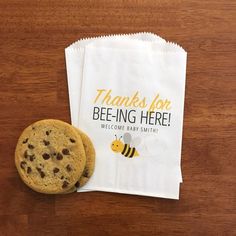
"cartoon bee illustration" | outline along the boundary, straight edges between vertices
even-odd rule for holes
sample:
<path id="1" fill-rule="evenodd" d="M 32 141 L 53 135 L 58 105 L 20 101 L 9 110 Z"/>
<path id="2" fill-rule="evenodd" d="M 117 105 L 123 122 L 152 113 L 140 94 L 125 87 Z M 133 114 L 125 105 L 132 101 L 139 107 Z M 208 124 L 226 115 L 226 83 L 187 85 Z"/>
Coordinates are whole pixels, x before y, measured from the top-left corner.
<path id="1" fill-rule="evenodd" d="M 116 139 L 111 143 L 111 149 L 116 153 L 120 153 L 124 156 L 130 158 L 137 156 L 139 156 L 139 154 L 135 147 L 131 147 L 130 145 L 134 146 L 131 144 L 132 138 L 132 137 L 130 133 L 125 133 L 123 136 L 123 140 L 124 142 L 121 141 L 122 135 L 118 140 L 116 135 L 115 134 Z"/>

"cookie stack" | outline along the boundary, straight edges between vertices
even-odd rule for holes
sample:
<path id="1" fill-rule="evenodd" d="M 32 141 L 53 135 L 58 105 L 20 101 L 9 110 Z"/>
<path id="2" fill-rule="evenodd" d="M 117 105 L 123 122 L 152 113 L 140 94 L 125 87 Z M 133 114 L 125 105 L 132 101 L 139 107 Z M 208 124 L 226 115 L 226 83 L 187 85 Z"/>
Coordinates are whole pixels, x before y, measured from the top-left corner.
<path id="1" fill-rule="evenodd" d="M 73 192 L 86 183 L 93 174 L 95 161 L 95 151 L 92 143 L 89 137 L 84 133 L 78 129 L 62 121 L 50 119 L 35 122 L 24 130 L 18 141 L 15 152 L 15 163 L 19 174 L 24 183 L 34 190 L 38 192 L 50 194 L 67 193 Z"/>

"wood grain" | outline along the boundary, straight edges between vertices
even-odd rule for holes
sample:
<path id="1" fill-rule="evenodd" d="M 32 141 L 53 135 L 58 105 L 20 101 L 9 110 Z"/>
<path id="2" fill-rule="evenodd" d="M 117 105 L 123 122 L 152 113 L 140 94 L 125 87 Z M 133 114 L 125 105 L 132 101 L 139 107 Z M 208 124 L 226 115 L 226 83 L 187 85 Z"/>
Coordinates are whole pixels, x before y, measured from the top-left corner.
<path id="1" fill-rule="evenodd" d="M 214 0 L 203 1 L 189 0 L 171 0 L 157 1 L 153 0 L 113 1 L 78 1 L 74 0 L 64 1 L 32 1 L 0 0 L 0 7 L 0 108 L 0 169 L 1 173 L 0 184 L 0 235 L 163 235 L 236 235 L 236 173 L 235 169 L 236 141 L 236 1 Z M 14 166 L 14 150 L 17 139 L 24 127 L 34 121 L 45 118 L 56 118 L 70 122 L 64 52 L 64 48 L 79 38 L 118 33 L 140 32 L 141 31 L 151 31 L 171 41 L 175 41 L 184 47 L 188 53 L 187 76 L 182 163 L 184 182 L 181 188 L 181 197 L 179 201 L 118 194 L 97 192 L 74 194 L 63 196 L 47 196 L 33 192 L 20 181 Z"/>

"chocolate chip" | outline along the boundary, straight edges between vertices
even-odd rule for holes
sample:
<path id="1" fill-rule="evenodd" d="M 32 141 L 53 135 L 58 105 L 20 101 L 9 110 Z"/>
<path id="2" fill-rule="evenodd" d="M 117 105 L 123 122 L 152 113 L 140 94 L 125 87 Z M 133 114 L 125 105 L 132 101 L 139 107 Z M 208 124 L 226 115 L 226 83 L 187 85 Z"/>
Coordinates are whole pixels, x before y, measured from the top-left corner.
<path id="1" fill-rule="evenodd" d="M 27 153 L 27 149 L 24 153 L 24 157 L 27 159 L 29 156 L 29 160 L 32 161 L 35 159 L 35 155 L 34 154 L 30 155 Z"/>
<path id="2" fill-rule="evenodd" d="M 45 177 L 45 173 L 40 169 L 42 168 L 37 167 L 36 168 L 39 173 L 42 179 L 43 178 Z"/>
<path id="3" fill-rule="evenodd" d="M 71 138 L 70 138 L 70 142 L 73 143 L 77 142 L 73 139 Z"/>
<path id="4" fill-rule="evenodd" d="M 62 153 L 65 155 L 69 155 L 69 150 L 65 148 L 65 149 L 62 150 Z"/>
<path id="5" fill-rule="evenodd" d="M 42 179 L 43 178 L 45 177 L 45 173 L 42 171 L 40 171 L 40 175 Z"/>
<path id="6" fill-rule="evenodd" d="M 26 163 L 25 161 L 21 161 L 20 166 L 23 170 L 25 168 L 23 167 L 27 164 Z"/>
<path id="7" fill-rule="evenodd" d="M 53 170 L 54 173 L 58 173 L 59 172 L 59 168 L 56 168 L 56 166 Z"/>
<path id="8" fill-rule="evenodd" d="M 47 146 L 51 143 L 49 141 L 43 140 L 45 146 Z"/>
<path id="9" fill-rule="evenodd" d="M 23 139 L 23 144 L 24 144 L 28 142 L 28 138 L 27 137 L 24 141 Z"/>
<path id="10" fill-rule="evenodd" d="M 27 172 L 28 174 L 32 172 L 32 169 L 29 167 L 27 167 Z"/>
<path id="11" fill-rule="evenodd" d="M 69 183 L 66 181 L 64 181 L 62 187 L 63 189 L 67 187 Z"/>
<path id="12" fill-rule="evenodd" d="M 45 154 L 42 154 L 42 156 L 44 160 L 48 160 L 50 157 L 51 156 L 47 153 L 43 153 Z"/>
<path id="13" fill-rule="evenodd" d="M 64 176 L 61 176 L 61 179 L 64 179 Z"/>
<path id="14" fill-rule="evenodd" d="M 51 130 L 47 131 L 46 130 L 46 135 L 48 135 L 53 131 Z"/>
<path id="15" fill-rule="evenodd" d="M 75 187 L 78 188 L 80 187 L 80 184 L 78 180 L 75 184 Z"/>
<path id="16" fill-rule="evenodd" d="M 34 156 L 35 155 L 29 155 L 29 158 L 31 162 L 35 159 Z"/>
<path id="17" fill-rule="evenodd" d="M 83 173 L 83 176 L 86 177 L 90 176 L 89 175 L 89 173 L 87 168 L 86 167 Z"/>
<path id="18" fill-rule="evenodd" d="M 53 155 L 55 156 L 56 154 L 54 151 Z"/>
<path id="19" fill-rule="evenodd" d="M 66 166 L 66 170 L 69 172 L 72 170 L 71 166 L 69 164 Z"/>
<path id="20" fill-rule="evenodd" d="M 62 160 L 63 159 L 63 155 L 59 153 L 58 153 L 56 158 L 58 159 L 56 160 Z"/>
<path id="21" fill-rule="evenodd" d="M 28 148 L 30 149 L 34 149 L 34 146 L 30 144 L 28 144 Z"/>
<path id="22" fill-rule="evenodd" d="M 33 130 L 35 130 L 35 127 L 32 127 Z"/>
<path id="23" fill-rule="evenodd" d="M 28 157 L 27 150 L 24 152 L 24 157 L 27 158 Z"/>

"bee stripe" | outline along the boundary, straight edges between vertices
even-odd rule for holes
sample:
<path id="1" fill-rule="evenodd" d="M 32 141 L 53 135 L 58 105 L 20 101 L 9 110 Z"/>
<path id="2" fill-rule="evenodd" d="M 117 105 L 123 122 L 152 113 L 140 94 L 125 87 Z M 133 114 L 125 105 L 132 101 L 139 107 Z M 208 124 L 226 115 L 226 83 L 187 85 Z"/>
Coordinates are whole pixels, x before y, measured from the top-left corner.
<path id="1" fill-rule="evenodd" d="M 122 154 L 123 156 L 126 151 L 128 145 L 126 144 L 125 144 L 124 148 L 121 154 Z"/>
<path id="2" fill-rule="evenodd" d="M 131 157 L 129 158 L 133 157 L 134 154 L 136 149 L 134 148 L 133 148 L 131 153 L 129 157 Z"/>
<path id="3" fill-rule="evenodd" d="M 123 154 L 127 157 L 128 157 L 130 153 L 131 149 L 129 145 L 127 152 L 125 153 L 127 154 Z"/>

